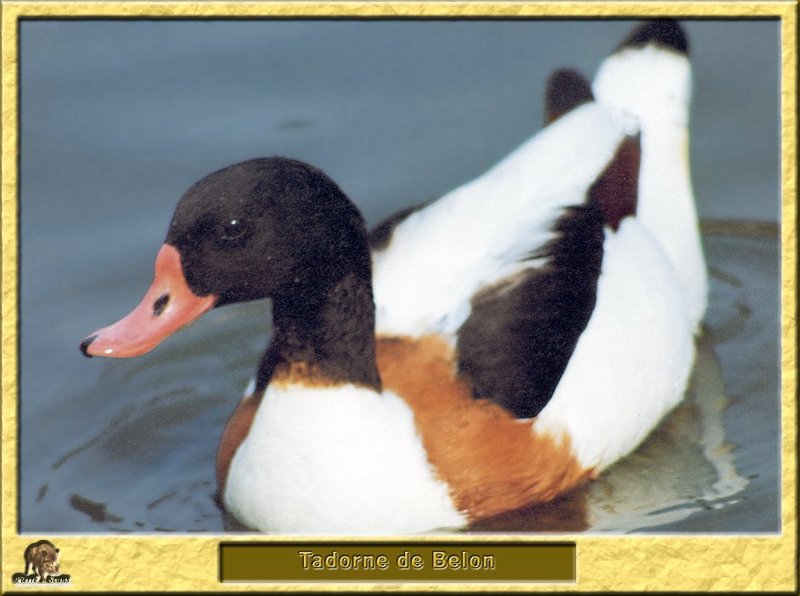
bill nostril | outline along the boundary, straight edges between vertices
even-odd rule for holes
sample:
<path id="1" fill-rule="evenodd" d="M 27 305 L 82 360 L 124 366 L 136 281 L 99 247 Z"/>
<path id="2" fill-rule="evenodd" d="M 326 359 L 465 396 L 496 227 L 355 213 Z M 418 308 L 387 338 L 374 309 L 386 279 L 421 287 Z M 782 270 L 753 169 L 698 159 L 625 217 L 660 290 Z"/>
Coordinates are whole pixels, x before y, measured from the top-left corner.
<path id="1" fill-rule="evenodd" d="M 157 317 L 163 313 L 169 302 L 170 298 L 169 294 L 164 294 L 154 301 L 153 306 L 153 315 Z"/>
<path id="2" fill-rule="evenodd" d="M 94 357 L 88 353 L 88 348 L 94 341 L 98 337 L 97 335 L 93 335 L 88 337 L 80 344 L 80 348 L 83 355 L 89 358 Z"/>

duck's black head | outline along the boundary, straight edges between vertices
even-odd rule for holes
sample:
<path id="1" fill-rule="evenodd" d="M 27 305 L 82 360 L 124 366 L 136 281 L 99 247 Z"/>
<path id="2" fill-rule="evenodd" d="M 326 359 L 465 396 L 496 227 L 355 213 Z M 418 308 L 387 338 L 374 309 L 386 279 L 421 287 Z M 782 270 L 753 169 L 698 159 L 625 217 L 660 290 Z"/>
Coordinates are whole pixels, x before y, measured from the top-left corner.
<path id="1" fill-rule="evenodd" d="M 239 163 L 210 174 L 193 185 L 179 201 L 165 243 L 178 250 L 188 285 L 197 296 L 215 294 L 220 305 L 268 297 L 277 299 L 300 292 L 315 291 L 353 271 L 366 279 L 370 276 L 370 262 L 363 219 L 357 209 L 332 180 L 320 170 L 299 161 L 283 158 L 264 158 Z"/>
<path id="2" fill-rule="evenodd" d="M 276 310 L 288 317 L 312 318 L 333 291 L 344 286 L 367 294 L 363 308 L 371 308 L 371 267 L 364 222 L 358 210 L 331 179 L 320 170 L 299 161 L 283 158 L 262 158 L 239 163 L 212 173 L 191 186 L 178 203 L 163 246 L 157 256 L 153 283 L 140 304 L 124 319 L 89 336 L 81 345 L 84 354 L 116 357 L 136 356 L 147 352 L 176 330 L 195 320 L 215 306 L 269 297 L 274 300 Z"/>

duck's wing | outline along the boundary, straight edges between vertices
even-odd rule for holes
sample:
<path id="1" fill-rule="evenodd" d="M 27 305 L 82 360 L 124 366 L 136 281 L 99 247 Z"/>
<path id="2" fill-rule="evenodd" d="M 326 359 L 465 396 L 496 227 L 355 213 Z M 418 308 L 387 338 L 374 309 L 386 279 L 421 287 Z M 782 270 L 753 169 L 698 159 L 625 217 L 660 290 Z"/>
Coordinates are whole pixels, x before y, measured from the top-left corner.
<path id="1" fill-rule="evenodd" d="M 521 418 L 535 417 L 551 398 L 571 358 L 578 341 L 593 313 L 604 256 L 605 230 L 615 234 L 623 219 L 636 215 L 640 158 L 639 136 L 629 136 L 621 142 L 612 160 L 587 191 L 582 204 L 565 208 L 552 227 L 556 236 L 531 256 L 544 261 L 473 297 L 471 314 L 458 331 L 457 348 L 459 374 L 469 380 L 475 394 L 496 401 Z M 593 101 L 589 82 L 573 69 L 561 69 L 550 75 L 546 89 L 545 123 L 551 123 L 582 104 Z"/>
<path id="2" fill-rule="evenodd" d="M 625 116 L 632 117 L 641 133 L 642 162 L 640 174 L 638 216 L 642 225 L 654 236 L 673 265 L 682 285 L 686 312 L 693 325 L 698 325 L 704 313 L 707 300 L 707 278 L 689 166 L 689 116 L 692 83 L 688 41 L 682 26 L 669 18 L 644 22 L 602 63 L 593 81 L 592 89 L 597 102 Z"/>
<path id="3" fill-rule="evenodd" d="M 563 68 L 553 72 L 548 79 L 546 86 L 544 124 L 549 125 L 563 115 L 581 105 L 593 101 L 591 85 L 585 77 L 573 69 Z M 424 202 L 404 208 L 388 216 L 373 227 L 370 231 L 369 239 L 371 251 L 377 254 L 386 250 L 392 238 L 395 228 L 404 222 L 409 216 L 430 206 L 433 200 Z"/>
<path id="4" fill-rule="evenodd" d="M 427 206 L 402 215 L 384 229 L 384 243 L 373 254 L 378 333 L 389 335 L 444 335 L 457 350 L 458 371 L 472 382 L 476 395 L 497 401 L 521 417 L 536 415 L 550 399 L 593 312 L 606 241 L 628 216 L 635 215 L 637 234 L 647 237 L 648 248 L 668 255 L 657 260 L 668 269 L 659 273 L 681 286 L 670 251 L 656 230 L 660 225 L 668 231 L 676 218 L 663 222 L 664 216 L 648 216 L 652 229 L 637 221 L 655 204 L 663 210 L 687 211 L 691 217 L 678 217 L 674 236 L 688 235 L 688 252 L 699 246 L 686 155 L 689 68 L 684 31 L 673 21 L 656 21 L 640 25 L 603 64 L 591 88 L 575 71 L 558 71 L 549 80 L 544 129 L 485 174 Z M 674 309 L 675 321 L 692 318 L 690 300 Z M 703 275 L 695 274 L 695 285 L 704 296 L 702 252 L 692 253 Z"/>
<path id="5" fill-rule="evenodd" d="M 670 20 L 644 23 L 603 64 L 594 83 L 595 102 L 612 110 L 622 122 L 632 119 L 638 133 L 620 144 L 613 160 L 590 188 L 585 208 L 566 209 L 556 227 L 561 235 L 546 246 L 549 258 L 544 267 L 532 269 L 474 299 L 470 316 L 458 332 L 458 371 L 471 381 L 476 394 L 498 402 L 520 417 L 537 416 L 556 394 L 561 396 L 557 407 L 546 409 L 549 428 L 581 427 L 568 435 L 582 445 L 586 463 L 602 467 L 633 447 L 682 395 L 692 359 L 691 335 L 705 308 L 706 279 L 687 158 L 689 82 L 688 44 L 680 26 Z M 606 453 L 593 452 L 591 440 L 577 440 L 591 424 L 583 420 L 588 395 L 608 396 L 594 406 L 617 411 L 621 404 L 640 417 L 641 424 L 622 424 L 618 412 L 609 418 L 620 425 L 620 443 Z M 642 399 L 634 406 L 626 401 L 625 384 L 601 379 L 622 378 L 633 365 L 635 379 L 653 379 L 632 391 Z M 564 85 L 563 94 L 580 96 L 583 83 L 571 73 L 551 77 L 550 92 Z M 646 320 L 650 311 L 663 315 L 645 326 L 647 339 L 644 344 L 633 341 L 640 332 L 629 322 Z M 563 118 L 557 101 L 548 99 L 547 121 Z M 609 377 L 593 373 L 593 361 L 603 362 L 604 371 L 617 371 Z M 588 356 L 592 364 L 582 371 L 588 344 L 604 352 Z M 619 246 L 638 247 L 632 254 L 620 254 Z M 591 333 L 591 341 L 582 336 L 596 317 Z M 601 306 L 599 286 L 602 281 L 605 294 Z M 580 363 L 572 362 L 581 344 Z M 598 341 L 599 327 L 609 333 Z M 611 292 L 609 283 L 624 287 Z M 624 232 L 617 232 L 629 217 Z M 633 352 L 641 361 L 629 360 Z"/>
<path id="6" fill-rule="evenodd" d="M 535 417 L 551 398 L 593 313 L 596 303 L 598 282 L 603 268 L 606 234 L 613 235 L 622 220 L 636 213 L 639 147 L 638 137 L 628 137 L 619 146 L 611 162 L 588 190 L 582 203 L 563 209 L 553 226 L 554 237 L 530 256 L 533 265 L 484 290 L 472 299 L 470 315 L 458 331 L 457 342 L 458 373 L 470 382 L 474 394 L 499 403 L 520 418 Z"/>
<path id="7" fill-rule="evenodd" d="M 469 316 L 472 298 L 483 289 L 535 264 L 532 254 L 557 236 L 554 226 L 565 208 L 583 203 L 588 189 L 612 159 L 627 132 L 626 121 L 604 106 L 591 102 L 580 106 L 559 118 L 521 146 L 482 176 L 452 191 L 433 203 L 394 221 L 389 230 L 384 226 L 382 247 L 373 251 L 373 279 L 376 307 L 377 330 L 379 334 L 418 336 L 441 334 L 453 343 L 459 328 Z"/>

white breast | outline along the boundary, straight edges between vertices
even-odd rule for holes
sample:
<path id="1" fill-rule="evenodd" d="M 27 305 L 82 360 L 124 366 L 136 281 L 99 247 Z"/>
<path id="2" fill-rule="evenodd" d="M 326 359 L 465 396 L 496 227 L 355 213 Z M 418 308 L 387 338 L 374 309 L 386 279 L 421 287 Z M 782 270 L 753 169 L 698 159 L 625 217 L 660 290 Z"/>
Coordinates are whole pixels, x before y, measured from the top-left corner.
<path id="1" fill-rule="evenodd" d="M 455 510 L 445 485 L 436 478 L 417 435 L 411 410 L 400 398 L 388 392 L 379 395 L 372 391 L 350 385 L 321 388 L 310 388 L 296 385 L 282 388 L 269 387 L 247 437 L 232 460 L 224 498 L 226 509 L 246 525 L 265 532 L 296 533 L 344 533 L 361 534 L 418 532 L 435 528 L 457 528 L 466 524 L 466 518 Z"/>

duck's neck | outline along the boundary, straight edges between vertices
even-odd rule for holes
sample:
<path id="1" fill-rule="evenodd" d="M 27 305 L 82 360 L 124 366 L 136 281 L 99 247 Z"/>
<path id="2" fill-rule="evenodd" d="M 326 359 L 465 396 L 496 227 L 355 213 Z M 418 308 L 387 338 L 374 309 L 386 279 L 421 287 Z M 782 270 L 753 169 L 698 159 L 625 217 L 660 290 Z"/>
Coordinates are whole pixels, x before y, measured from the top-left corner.
<path id="1" fill-rule="evenodd" d="M 274 336 L 271 344 L 262 358 L 257 377 L 257 389 L 261 390 L 271 382 L 283 382 L 307 384 L 341 384 L 350 383 L 380 390 L 381 384 L 377 369 L 375 351 L 374 303 L 369 276 L 356 271 L 347 273 L 334 282 L 328 283 L 315 282 L 312 287 L 298 287 L 288 295 L 273 298 L 273 314 Z"/>

